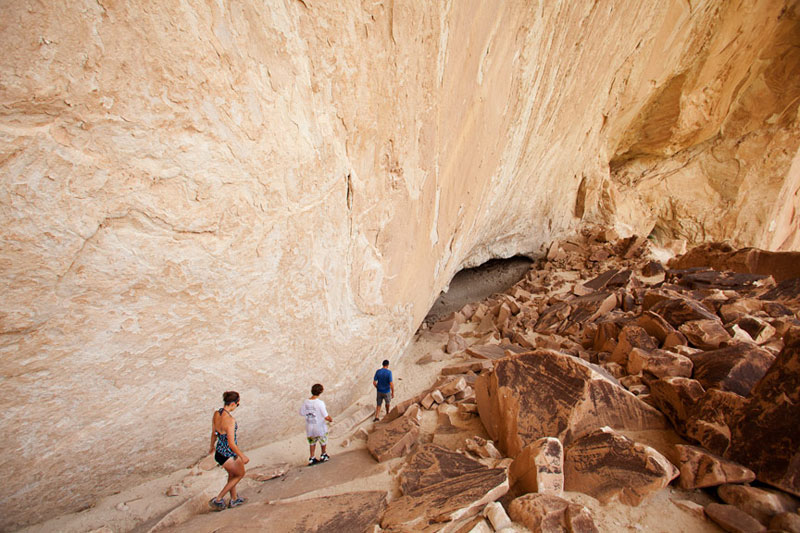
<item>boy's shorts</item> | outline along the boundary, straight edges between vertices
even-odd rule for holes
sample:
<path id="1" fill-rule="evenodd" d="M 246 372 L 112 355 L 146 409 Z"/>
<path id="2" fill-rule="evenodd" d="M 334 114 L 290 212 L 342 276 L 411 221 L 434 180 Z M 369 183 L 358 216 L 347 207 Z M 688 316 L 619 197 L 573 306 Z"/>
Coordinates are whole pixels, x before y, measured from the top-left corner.
<path id="1" fill-rule="evenodd" d="M 377 405 L 380 406 L 384 400 L 387 406 L 390 404 L 391 398 L 391 393 L 387 393 L 377 392 Z"/>
<path id="2" fill-rule="evenodd" d="M 307 441 L 309 445 L 313 445 L 318 443 L 321 445 L 327 445 L 328 436 L 328 432 L 324 436 L 308 437 L 307 436 Z"/>

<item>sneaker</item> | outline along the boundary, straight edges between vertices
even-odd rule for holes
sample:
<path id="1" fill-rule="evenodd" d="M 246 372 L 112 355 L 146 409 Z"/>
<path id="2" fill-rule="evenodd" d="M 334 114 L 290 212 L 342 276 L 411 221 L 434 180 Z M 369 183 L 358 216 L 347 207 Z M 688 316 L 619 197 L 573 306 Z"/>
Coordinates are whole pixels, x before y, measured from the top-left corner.
<path id="1" fill-rule="evenodd" d="M 226 504 L 224 500 L 217 500 L 216 498 L 212 498 L 209 502 L 209 505 L 213 511 L 221 511 L 227 508 Z"/>
<path id="2" fill-rule="evenodd" d="M 325 453 L 321 455 L 319 462 L 325 462 L 329 460 L 330 460 L 330 458 L 327 453 Z"/>
<path id="3" fill-rule="evenodd" d="M 373 417 L 373 422 L 378 422 L 379 420 L 378 416 L 377 418 L 376 416 L 374 419 Z"/>
<path id="4" fill-rule="evenodd" d="M 321 461 L 315 458 L 317 457 L 310 457 L 308 461 L 308 466 L 314 465 Z"/>
<path id="5" fill-rule="evenodd" d="M 247 501 L 244 497 L 239 497 L 234 500 L 231 500 L 227 506 L 231 508 L 236 507 L 243 504 Z"/>

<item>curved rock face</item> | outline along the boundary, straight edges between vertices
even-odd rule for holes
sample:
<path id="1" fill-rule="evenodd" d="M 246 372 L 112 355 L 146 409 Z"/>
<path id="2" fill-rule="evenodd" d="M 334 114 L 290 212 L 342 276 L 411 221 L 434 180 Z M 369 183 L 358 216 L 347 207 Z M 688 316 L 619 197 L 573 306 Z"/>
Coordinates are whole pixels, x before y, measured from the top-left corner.
<path id="1" fill-rule="evenodd" d="M 797 2 L 692 2 L 530 2 L 294 1 L 130 4 L 102 0 L 62 4 L 6 1 L 0 8 L 3 54 L 0 75 L 0 274 L 4 287 L 0 321 L 4 420 L 13 421 L 0 474 L 8 481 L 0 498 L 1 527 L 35 521 L 49 513 L 77 508 L 127 483 L 186 464 L 206 451 L 210 411 L 226 388 L 242 392 L 241 423 L 245 449 L 298 426 L 291 414 L 312 383 L 325 382 L 327 403 L 334 412 L 360 393 L 379 360 L 397 354 L 456 271 L 493 257 L 526 254 L 588 222 L 624 225 L 641 234 L 693 239 L 728 238 L 741 245 L 795 249 L 800 165 L 797 111 L 800 92 Z"/>

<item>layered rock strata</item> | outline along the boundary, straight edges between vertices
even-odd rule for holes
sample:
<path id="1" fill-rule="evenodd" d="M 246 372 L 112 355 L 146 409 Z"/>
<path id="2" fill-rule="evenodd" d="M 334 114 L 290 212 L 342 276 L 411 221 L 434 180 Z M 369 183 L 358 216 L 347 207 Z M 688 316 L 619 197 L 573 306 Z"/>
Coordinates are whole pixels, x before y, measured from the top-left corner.
<path id="1" fill-rule="evenodd" d="M 460 2 L 264 2 L 140 4 L 102 1 L 62 4 L 6 1 L 0 9 L 3 56 L 0 71 L 0 276 L 4 289 L 0 321 L 4 415 L 24 426 L 7 437 L 2 475 L 9 482 L 0 503 L 1 528 L 37 520 L 58 510 L 77 509 L 126 484 L 183 466 L 204 453 L 209 414 L 225 388 L 243 393 L 242 427 L 247 429 L 245 450 L 298 426 L 289 415 L 310 384 L 322 380 L 332 412 L 356 398 L 376 361 L 399 352 L 457 270 L 493 257 L 534 253 L 586 222 L 602 222 L 661 239 L 731 238 L 734 243 L 772 248 L 797 248 L 799 34 L 797 2 L 667 1 L 652 5 L 632 0 L 532 4 L 522 0 L 467 5 Z M 170 438 L 152 447 L 153 429 L 145 418 L 169 430 Z M 81 471 L 87 449 L 92 452 L 92 477 Z"/>

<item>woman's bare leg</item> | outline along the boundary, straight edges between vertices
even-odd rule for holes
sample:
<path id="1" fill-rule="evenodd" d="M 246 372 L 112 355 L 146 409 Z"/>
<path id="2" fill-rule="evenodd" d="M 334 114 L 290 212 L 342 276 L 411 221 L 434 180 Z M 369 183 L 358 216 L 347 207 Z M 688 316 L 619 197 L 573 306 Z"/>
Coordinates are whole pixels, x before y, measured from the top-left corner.
<path id="1" fill-rule="evenodd" d="M 223 467 L 225 468 L 228 474 L 228 481 L 219 494 L 216 499 L 218 501 L 222 500 L 226 493 L 230 492 L 231 498 L 235 500 L 237 497 L 236 488 L 235 488 L 238 483 L 244 477 L 245 471 L 244 464 L 241 459 L 238 457 L 235 459 L 230 459 L 224 463 Z"/>

